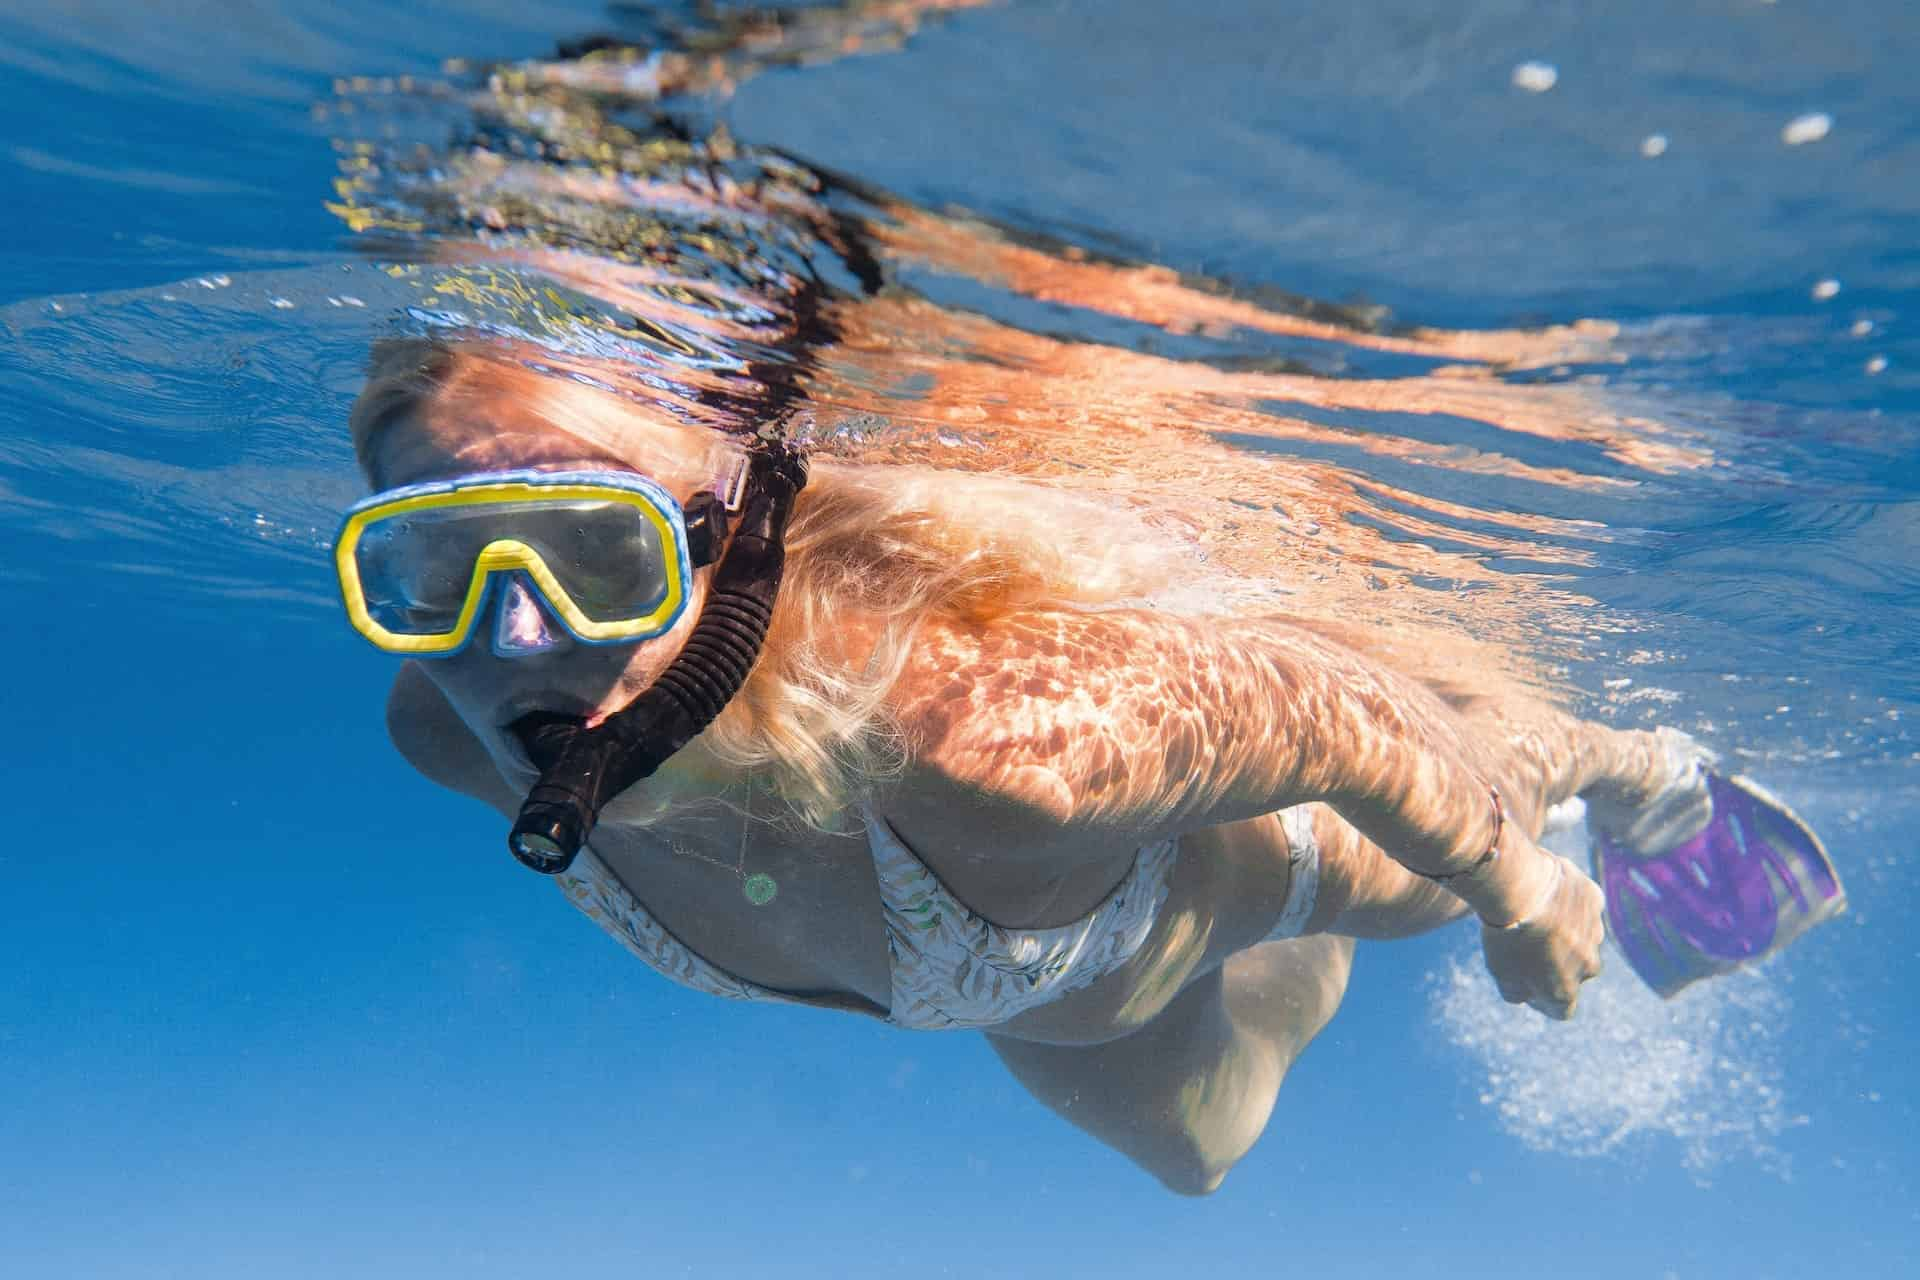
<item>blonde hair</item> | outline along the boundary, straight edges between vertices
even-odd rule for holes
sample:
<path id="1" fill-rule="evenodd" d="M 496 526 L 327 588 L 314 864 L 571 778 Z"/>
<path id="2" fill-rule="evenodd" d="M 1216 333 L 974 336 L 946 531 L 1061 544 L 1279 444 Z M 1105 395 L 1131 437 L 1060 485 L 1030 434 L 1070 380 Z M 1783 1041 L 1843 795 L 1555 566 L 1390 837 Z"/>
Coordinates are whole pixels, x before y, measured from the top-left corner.
<path id="1" fill-rule="evenodd" d="M 1085 608 L 1143 598 L 1168 584 L 1176 557 L 1144 527 L 1070 494 L 1006 478 L 905 466 L 855 466 L 816 459 L 787 531 L 785 576 L 765 646 L 741 690 L 697 742 L 715 760 L 764 777 L 797 816 L 813 827 L 832 828 L 854 794 L 902 767 L 906 752 L 888 703 L 922 629 L 935 620 L 979 625 L 1023 607 Z M 740 446 L 717 432 L 663 422 L 606 388 L 533 371 L 494 348 L 396 339 L 375 346 L 369 379 L 350 417 L 355 450 L 371 480 L 377 439 L 388 427 L 430 407 L 470 413 L 505 395 L 526 395 L 531 417 L 587 441 L 619 462 L 667 483 L 692 487 L 716 477 Z M 855 621 L 871 631 L 874 644 L 865 662 L 849 662 L 839 641 Z"/>

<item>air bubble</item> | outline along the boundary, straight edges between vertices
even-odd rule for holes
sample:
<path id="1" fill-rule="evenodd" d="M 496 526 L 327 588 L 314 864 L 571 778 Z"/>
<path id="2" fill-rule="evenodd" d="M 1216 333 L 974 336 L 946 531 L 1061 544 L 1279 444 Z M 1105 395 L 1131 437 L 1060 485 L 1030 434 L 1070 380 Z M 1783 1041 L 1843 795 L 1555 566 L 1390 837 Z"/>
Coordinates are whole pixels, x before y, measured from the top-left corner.
<path id="1" fill-rule="evenodd" d="M 1798 146 L 1820 141 L 1827 137 L 1833 124 L 1832 117 L 1823 111 L 1800 115 L 1783 127 L 1781 135 L 1782 142 L 1789 146 Z"/>
<path id="2" fill-rule="evenodd" d="M 1534 93 L 1544 93 L 1555 87 L 1558 77 L 1557 68 L 1552 64 L 1531 59 L 1514 67 L 1512 73 L 1512 82 L 1515 87 Z"/>
<path id="3" fill-rule="evenodd" d="M 1505 1130 L 1533 1150 L 1589 1159 L 1644 1150 L 1653 1143 L 1677 1147 L 1680 1163 L 1699 1181 L 1728 1159 L 1752 1158 L 1777 1171 L 1785 1166 L 1774 1140 L 1797 1122 L 1781 1087 L 1780 1059 L 1789 1004 L 1763 966 L 1697 984 L 1667 1002 L 1641 984 L 1615 950 L 1598 977 L 1584 986 L 1577 1016 L 1559 1024 L 1502 1001 L 1478 954 L 1462 954 L 1440 975 L 1432 1008 L 1442 1031 L 1478 1075 L 1476 1094 Z"/>

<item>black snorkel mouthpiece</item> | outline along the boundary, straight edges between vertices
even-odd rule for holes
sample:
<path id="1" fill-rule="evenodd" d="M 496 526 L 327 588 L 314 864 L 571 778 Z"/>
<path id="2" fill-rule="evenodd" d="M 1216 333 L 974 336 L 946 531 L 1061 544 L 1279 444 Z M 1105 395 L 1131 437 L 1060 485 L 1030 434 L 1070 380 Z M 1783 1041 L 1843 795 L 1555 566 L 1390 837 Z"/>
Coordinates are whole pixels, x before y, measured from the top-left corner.
<path id="1" fill-rule="evenodd" d="M 654 773 L 712 722 L 744 682 L 764 642 L 784 568 L 784 536 L 796 497 L 808 478 L 803 456 L 783 441 L 758 446 L 749 456 L 745 495 L 733 540 L 715 568 L 705 605 L 683 650 L 657 680 L 627 706 L 591 730 L 580 719 L 541 713 L 526 715 L 511 726 L 542 773 L 526 800 L 507 840 L 514 857 L 535 871 L 550 875 L 565 872 L 587 840 L 605 803 Z"/>

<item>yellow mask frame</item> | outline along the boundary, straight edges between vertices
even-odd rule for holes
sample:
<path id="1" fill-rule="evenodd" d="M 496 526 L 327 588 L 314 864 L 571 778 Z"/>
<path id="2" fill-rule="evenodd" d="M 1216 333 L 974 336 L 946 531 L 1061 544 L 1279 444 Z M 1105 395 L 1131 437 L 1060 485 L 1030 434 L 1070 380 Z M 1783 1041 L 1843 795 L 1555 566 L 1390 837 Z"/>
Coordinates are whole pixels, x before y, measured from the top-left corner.
<path id="1" fill-rule="evenodd" d="M 335 565 L 349 622 L 360 635 L 385 652 L 412 657 L 445 657 L 463 650 L 495 584 L 508 574 L 522 573 L 554 615 L 578 641 L 598 645 L 633 643 L 669 631 L 685 610 L 691 589 L 691 566 L 684 510 L 665 489 L 645 477 L 628 473 L 511 471 L 473 475 L 446 482 L 403 487 L 372 495 L 347 511 L 334 546 Z M 583 501 L 608 502 L 633 508 L 652 526 L 666 557 L 665 595 L 644 613 L 628 618 L 598 621 L 587 614 L 538 550 L 510 536 L 488 542 L 476 555 L 461 607 L 448 630 L 416 633 L 391 630 L 374 617 L 361 576 L 358 552 L 365 531 L 384 520 L 420 512 L 509 504 L 515 508 Z"/>

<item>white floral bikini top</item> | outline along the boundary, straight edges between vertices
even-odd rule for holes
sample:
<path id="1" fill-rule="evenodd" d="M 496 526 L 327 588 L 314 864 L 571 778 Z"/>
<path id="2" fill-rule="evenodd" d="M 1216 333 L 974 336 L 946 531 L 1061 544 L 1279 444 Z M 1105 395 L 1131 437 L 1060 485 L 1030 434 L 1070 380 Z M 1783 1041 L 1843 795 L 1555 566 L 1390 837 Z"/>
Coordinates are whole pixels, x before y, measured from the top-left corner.
<path id="1" fill-rule="evenodd" d="M 1013 929 L 990 923 L 959 901 L 881 819 L 869 811 L 864 820 L 884 908 L 891 963 L 891 1000 L 886 1020 L 904 1028 L 930 1030 L 988 1028 L 1089 984 L 1127 962 L 1145 942 L 1165 897 L 1178 845 L 1173 839 L 1140 849 L 1122 882 L 1082 920 L 1054 928 Z M 570 901 L 643 961 L 668 978 L 697 991 L 729 998 L 807 1004 L 835 1003 L 761 987 L 718 969 L 665 930 L 589 847 L 558 880 Z"/>

